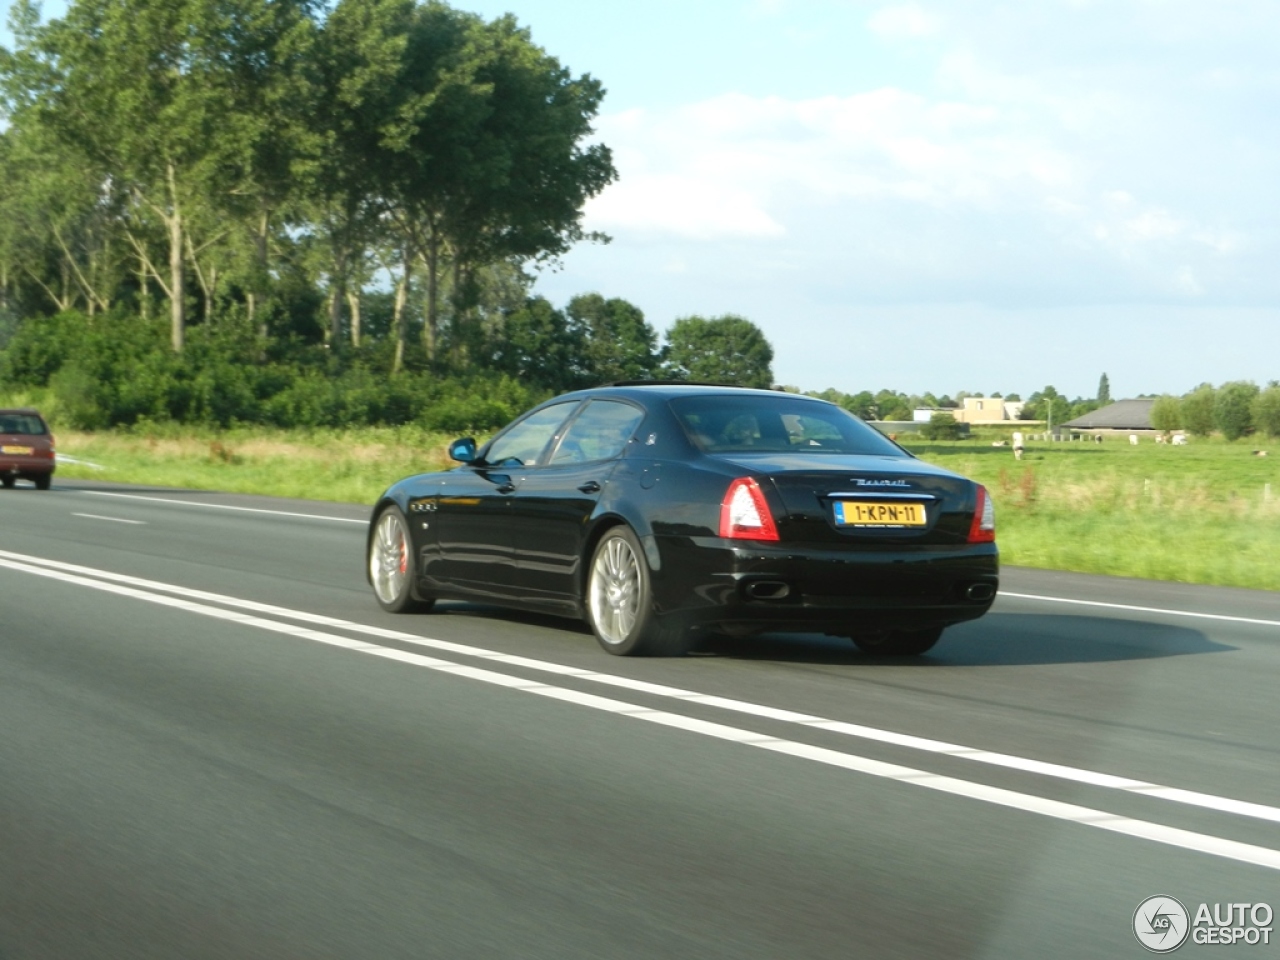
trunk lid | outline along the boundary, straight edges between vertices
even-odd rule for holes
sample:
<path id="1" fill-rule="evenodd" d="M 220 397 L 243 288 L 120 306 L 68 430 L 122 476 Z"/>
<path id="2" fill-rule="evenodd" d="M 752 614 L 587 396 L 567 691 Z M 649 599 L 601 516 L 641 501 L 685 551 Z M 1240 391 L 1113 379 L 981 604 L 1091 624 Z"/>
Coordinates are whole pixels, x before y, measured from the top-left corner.
<path id="1" fill-rule="evenodd" d="M 966 478 L 910 457 L 794 454 L 747 454 L 720 458 L 770 484 L 780 541 L 834 544 L 949 544 L 966 542 L 977 503 L 977 485 Z"/>

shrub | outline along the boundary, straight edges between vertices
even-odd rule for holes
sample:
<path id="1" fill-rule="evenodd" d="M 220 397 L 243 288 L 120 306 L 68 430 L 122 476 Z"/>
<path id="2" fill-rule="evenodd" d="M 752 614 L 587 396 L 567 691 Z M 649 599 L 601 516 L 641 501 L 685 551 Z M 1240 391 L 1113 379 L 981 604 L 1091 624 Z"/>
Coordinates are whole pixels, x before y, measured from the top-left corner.
<path id="1" fill-rule="evenodd" d="M 1157 430 L 1167 432 L 1181 429 L 1183 425 L 1182 403 L 1179 399 L 1169 395 L 1164 395 L 1157 398 L 1153 404 L 1150 416 L 1152 427 Z"/>
<path id="2" fill-rule="evenodd" d="M 1206 383 L 1182 398 L 1181 405 L 1183 425 L 1193 435 L 1204 437 L 1211 435 L 1214 429 L 1214 412 L 1216 392 L 1212 386 Z"/>
<path id="3" fill-rule="evenodd" d="M 75 310 L 48 317 L 33 318 L 15 325 L 0 358 L 0 381 L 25 386 L 48 386 L 53 377 L 74 356 L 85 348 L 85 337 L 93 330 L 89 318 Z M 97 318 L 100 322 L 110 322 L 110 315 L 104 318 Z"/>
<path id="4" fill-rule="evenodd" d="M 1275 438 L 1280 437 L 1280 382 L 1272 382 L 1254 398 L 1251 411 L 1255 428 L 1265 433 L 1268 437 Z"/>
<path id="5" fill-rule="evenodd" d="M 954 440 L 959 438 L 959 426 L 954 416 L 946 413 L 933 413 L 930 418 L 929 422 L 923 425 L 919 432 L 924 439 L 931 440 Z"/>
<path id="6" fill-rule="evenodd" d="M 1214 424 L 1228 441 L 1234 441 L 1254 431 L 1251 407 L 1259 392 L 1258 387 L 1250 382 L 1235 381 L 1225 384 L 1217 390 L 1213 412 Z"/>

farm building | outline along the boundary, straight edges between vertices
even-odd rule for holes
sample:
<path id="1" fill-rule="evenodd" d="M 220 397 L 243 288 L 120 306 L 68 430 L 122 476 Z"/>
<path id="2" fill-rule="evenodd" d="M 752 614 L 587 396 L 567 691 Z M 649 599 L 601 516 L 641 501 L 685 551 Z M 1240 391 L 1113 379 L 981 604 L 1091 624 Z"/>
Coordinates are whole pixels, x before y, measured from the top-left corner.
<path id="1" fill-rule="evenodd" d="M 1151 411 L 1156 398 L 1138 398 L 1118 401 L 1062 424 L 1062 428 L 1071 430 L 1132 432 L 1137 431 L 1155 432 L 1151 422 Z"/>
<path id="2" fill-rule="evenodd" d="M 1020 419 L 1024 403 L 1017 401 L 1006 401 L 998 397 L 965 397 L 962 402 L 962 407 L 950 411 L 957 421 L 962 423 L 981 424 Z"/>

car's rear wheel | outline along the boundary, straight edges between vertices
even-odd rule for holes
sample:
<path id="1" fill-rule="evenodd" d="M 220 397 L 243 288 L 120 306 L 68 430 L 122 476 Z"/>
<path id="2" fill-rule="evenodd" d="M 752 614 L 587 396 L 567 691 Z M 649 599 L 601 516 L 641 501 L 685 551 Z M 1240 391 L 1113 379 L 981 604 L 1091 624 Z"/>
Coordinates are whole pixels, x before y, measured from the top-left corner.
<path id="1" fill-rule="evenodd" d="M 15 485 L 15 477 L 8 475 L 0 478 L 0 484 L 2 484 L 4 488 L 9 489 L 13 488 Z"/>
<path id="2" fill-rule="evenodd" d="M 669 656 L 683 654 L 686 641 L 683 625 L 672 617 L 660 617 L 654 609 L 650 570 L 638 538 L 628 527 L 618 526 L 607 531 L 596 546 L 588 571 L 587 594 L 587 611 L 597 639 L 605 650 L 614 655 Z"/>
<path id="3" fill-rule="evenodd" d="M 406 520 L 399 508 L 393 505 L 383 510 L 377 518 L 368 553 L 368 573 L 377 601 L 383 609 L 395 613 L 407 613 L 429 610 L 435 601 L 420 597 L 415 590 L 416 566 Z"/>
<path id="4" fill-rule="evenodd" d="M 37 490 L 49 490 L 51 485 L 51 474 L 42 474 L 33 478 L 33 481 Z"/>
<path id="5" fill-rule="evenodd" d="M 923 654 L 935 646 L 944 630 L 941 626 L 921 629 L 889 631 L 878 633 L 856 634 L 851 638 L 862 652 L 877 656 L 906 656 Z"/>

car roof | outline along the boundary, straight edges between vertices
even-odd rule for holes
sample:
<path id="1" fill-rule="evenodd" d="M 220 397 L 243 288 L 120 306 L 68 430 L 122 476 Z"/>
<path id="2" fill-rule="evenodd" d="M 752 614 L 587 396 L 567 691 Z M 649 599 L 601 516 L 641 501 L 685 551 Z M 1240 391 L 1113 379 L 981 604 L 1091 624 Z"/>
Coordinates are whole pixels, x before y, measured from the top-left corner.
<path id="1" fill-rule="evenodd" d="M 799 394 L 795 394 L 774 390 L 742 387 L 733 385 L 679 381 L 620 381 L 566 394 L 565 397 L 594 397 L 609 396 L 630 398 L 635 400 L 658 399 L 666 400 L 684 397 L 699 396 L 731 395 L 736 396 L 787 397 L 818 402 L 827 402 Z"/>

